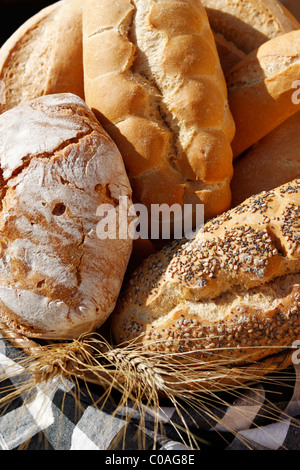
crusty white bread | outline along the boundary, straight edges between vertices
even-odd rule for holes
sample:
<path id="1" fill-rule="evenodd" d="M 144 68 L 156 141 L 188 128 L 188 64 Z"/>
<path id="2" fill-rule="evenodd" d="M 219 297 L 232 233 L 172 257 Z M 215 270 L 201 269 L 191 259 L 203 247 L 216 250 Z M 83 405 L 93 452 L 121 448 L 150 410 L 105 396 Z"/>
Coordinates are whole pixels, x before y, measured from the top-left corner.
<path id="1" fill-rule="evenodd" d="M 83 48 L 86 101 L 106 130 L 115 141 L 123 157 L 132 187 L 134 200 L 144 204 L 149 208 L 151 204 L 205 204 L 205 216 L 209 218 L 226 210 L 231 201 L 230 182 L 232 175 L 232 152 L 230 144 L 235 130 L 234 123 L 228 107 L 227 90 L 214 39 L 205 10 L 199 0 L 166 0 L 159 2 L 152 0 L 121 0 L 114 2 L 107 0 L 85 0 L 83 14 Z"/>
<path id="2" fill-rule="evenodd" d="M 51 94 L 19 105 L 0 115 L 0 157 L 1 171 L 0 248 L 1 252 L 0 271 L 0 319 L 11 329 L 33 337 L 61 339 L 72 338 L 98 327 L 105 321 L 113 309 L 122 283 L 132 246 L 132 239 L 99 239 L 97 232 L 98 216 L 97 211 L 100 204 L 108 203 L 117 208 L 121 196 L 127 197 L 130 208 L 131 190 L 122 159 L 116 146 L 81 99 L 73 94 Z"/>
<path id="3" fill-rule="evenodd" d="M 235 207 L 249 197 L 263 191 L 267 191 L 300 177 L 300 112 L 298 112 L 253 146 L 234 162 L 234 175 L 231 183 L 232 201 L 232 207 Z"/>
<path id="4" fill-rule="evenodd" d="M 234 159 L 272 131 L 295 113 L 300 110 L 300 103 L 292 99 L 295 92 L 295 84 L 300 78 L 300 29 L 272 39 L 265 43 L 256 50 L 247 55 L 244 59 L 231 69 L 226 76 L 230 108 L 236 125 L 236 133 L 232 143 Z"/>
<path id="5" fill-rule="evenodd" d="M 248 54 L 272 38 L 300 28 L 300 24 L 290 11 L 278 0 L 245 0 L 241 1 L 227 0 L 203 0 L 202 2 L 206 9 L 211 26 L 214 34 L 220 60 L 223 70 L 225 74 Z"/>
<path id="6" fill-rule="evenodd" d="M 144 349 L 164 354 L 176 354 L 177 360 L 184 360 L 184 356 L 190 355 L 200 360 L 230 363 L 243 363 L 257 360 L 291 346 L 293 341 L 299 337 L 300 329 L 300 251 L 299 238 L 300 216 L 300 179 L 270 191 L 261 193 L 247 200 L 237 207 L 206 223 L 193 239 L 173 243 L 164 248 L 160 253 L 150 256 L 134 274 L 119 300 L 111 319 L 111 328 L 115 342 L 119 344 L 134 340 L 142 342 Z"/>
<path id="7" fill-rule="evenodd" d="M 299 22 L 283 4 L 278 0 L 244 0 L 240 1 L 234 0 L 201 0 L 207 12 L 211 26 L 214 32 L 221 34 L 229 41 L 233 43 L 238 49 L 247 54 L 261 45 L 268 40 L 286 33 L 300 28 Z"/>
<path id="8" fill-rule="evenodd" d="M 84 99 L 82 48 L 82 0 L 62 0 L 43 9 L 24 23 L 14 33 L 3 45 L 0 50 L 0 76 L 5 88 L 5 102 L 0 103 L 0 114 L 21 103 L 50 93 L 72 93 Z"/>

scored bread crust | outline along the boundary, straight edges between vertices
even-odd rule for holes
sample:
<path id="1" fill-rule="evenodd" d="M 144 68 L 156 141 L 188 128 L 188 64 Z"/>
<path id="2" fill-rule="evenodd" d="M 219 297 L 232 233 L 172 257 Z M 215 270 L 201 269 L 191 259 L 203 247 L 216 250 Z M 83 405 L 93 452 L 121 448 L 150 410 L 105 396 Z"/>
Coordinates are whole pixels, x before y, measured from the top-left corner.
<path id="1" fill-rule="evenodd" d="M 205 204 L 205 216 L 209 218 L 227 209 L 230 204 L 230 182 L 232 175 L 232 152 L 230 144 L 234 134 L 235 126 L 228 106 L 226 85 L 213 36 L 205 10 L 199 0 L 187 0 L 183 2 L 176 0 L 157 1 L 153 0 L 121 0 L 116 3 L 109 0 L 87 0 L 84 5 L 83 16 L 83 48 L 85 83 L 85 99 L 101 123 L 116 143 L 123 157 L 132 187 L 135 202 L 141 202 L 149 208 L 151 204 Z"/>
<path id="2" fill-rule="evenodd" d="M 2 46 L 0 50 L 0 79 L 4 83 L 5 98 L 4 103 L 0 102 L 0 114 L 21 103 L 45 95 L 55 93 L 72 93 L 84 99 L 83 70 L 82 47 L 82 0 L 62 0 L 43 9 L 29 19 L 14 32 Z"/>
<path id="3" fill-rule="evenodd" d="M 294 16 L 277 0 L 202 0 L 202 3 L 206 9 L 211 26 L 214 32 L 221 34 L 243 52 L 247 54 L 261 45 L 268 40 L 286 33 L 300 28 L 300 24 Z"/>
<path id="4" fill-rule="evenodd" d="M 300 77 L 300 30 L 290 32 L 270 40 L 248 55 L 228 72 L 226 76 L 230 109 L 234 118 L 236 127 L 236 133 L 232 143 L 234 159 L 272 131 L 300 109 L 300 104 L 292 98 L 295 91 L 294 87 Z"/>
<path id="5" fill-rule="evenodd" d="M 237 207 L 206 223 L 193 239 L 177 241 L 164 248 L 160 253 L 150 256 L 133 275 L 127 287 L 121 295 L 111 319 L 112 336 L 117 344 L 135 340 L 141 341 L 145 350 L 182 355 L 182 359 L 188 354 L 201 360 L 239 363 L 258 360 L 281 349 L 289 348 L 300 333 L 300 253 L 299 237 L 300 215 L 300 179 L 270 191 L 261 193 L 248 199 Z"/>
<path id="6" fill-rule="evenodd" d="M 130 209 L 131 191 L 122 158 L 116 146 L 81 99 L 73 94 L 51 94 L 19 105 L 0 115 L 1 206 L 0 211 L 0 318 L 10 329 L 32 337 L 61 339 L 75 338 L 100 326 L 107 318 L 113 309 L 121 287 L 132 247 L 132 239 L 99 238 L 97 231 L 99 221 L 98 208 L 101 204 L 109 204 L 118 210 L 119 197 L 126 197 Z"/>

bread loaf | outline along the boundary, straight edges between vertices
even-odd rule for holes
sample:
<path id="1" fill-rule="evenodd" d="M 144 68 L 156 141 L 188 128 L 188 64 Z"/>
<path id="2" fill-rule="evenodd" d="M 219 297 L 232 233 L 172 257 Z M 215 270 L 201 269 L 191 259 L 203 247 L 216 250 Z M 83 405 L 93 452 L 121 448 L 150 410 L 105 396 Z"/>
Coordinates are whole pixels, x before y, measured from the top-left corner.
<path id="1" fill-rule="evenodd" d="M 119 344 L 134 340 L 142 342 L 145 350 L 166 354 L 175 354 L 179 361 L 188 355 L 203 361 L 227 364 L 255 361 L 291 346 L 300 333 L 300 248 L 299 241 L 300 207 L 300 180 L 296 180 L 271 191 L 265 192 L 248 199 L 237 207 L 206 223 L 193 239 L 172 243 L 159 253 L 148 258 L 134 274 L 121 297 L 111 318 L 111 327 L 115 342 Z"/>
<path id="2" fill-rule="evenodd" d="M 300 177 L 300 112 L 298 112 L 257 143 L 243 155 L 239 158 L 235 160 L 234 169 L 234 175 L 231 183 L 232 201 L 232 207 L 236 206 L 249 197 L 263 191 L 267 191 Z"/>
<path id="3" fill-rule="evenodd" d="M 235 158 L 272 131 L 300 109 L 300 103 L 292 99 L 295 92 L 294 84 L 300 79 L 300 30 L 287 33 L 279 37 L 272 39 L 264 44 L 257 50 L 251 53 L 235 66 L 231 70 L 227 75 L 227 83 L 230 108 L 236 124 L 236 133 L 232 143 L 233 154 Z"/>
<path id="4" fill-rule="evenodd" d="M 223 71 L 225 75 L 238 63 L 245 58 L 246 54 L 238 49 L 233 43 L 228 41 L 220 34 L 214 32 L 214 36 L 221 65 Z"/>
<path id="5" fill-rule="evenodd" d="M 281 3 L 287 8 L 289 12 L 291 12 L 298 21 L 300 20 L 300 5 L 298 0 L 281 0 Z"/>
<path id="6" fill-rule="evenodd" d="M 205 10 L 199 0 L 188 0 L 183 2 L 176 0 L 157 1 L 153 0 L 121 0 L 116 3 L 108 0 L 87 0 L 84 5 L 83 18 L 83 48 L 85 83 L 85 99 L 105 129 L 115 141 L 123 157 L 132 188 L 134 201 L 142 203 L 149 208 L 153 204 L 205 204 L 205 214 L 207 218 L 222 212 L 230 205 L 230 182 L 232 175 L 232 152 L 230 144 L 234 134 L 234 123 L 228 107 L 226 85 L 216 48 Z"/>
<path id="7" fill-rule="evenodd" d="M 207 12 L 211 26 L 214 32 L 221 34 L 227 40 L 233 43 L 239 49 L 247 54 L 256 49 L 268 40 L 286 33 L 300 28 L 300 24 L 292 14 L 277 0 L 244 0 L 240 1 L 232 0 L 201 0 Z"/>
<path id="8" fill-rule="evenodd" d="M 127 197 L 130 208 L 131 190 L 120 153 L 115 145 L 80 98 L 71 94 L 51 94 L 19 105 L 0 115 L 1 208 L 0 213 L 1 249 L 0 272 L 0 318 L 10 329 L 32 337 L 61 339 L 74 338 L 101 325 L 113 310 L 123 279 L 131 251 L 132 239 L 100 239 L 97 235 L 98 216 L 97 211 L 100 204 L 108 203 L 117 208 L 121 196 Z"/>
<path id="9" fill-rule="evenodd" d="M 21 103 L 47 94 L 70 92 L 84 99 L 82 51 L 82 0 L 62 0 L 45 8 L 24 23 L 5 43 L 0 50 L 0 79 L 4 85 L 5 99 L 0 104 L 0 114 Z"/>

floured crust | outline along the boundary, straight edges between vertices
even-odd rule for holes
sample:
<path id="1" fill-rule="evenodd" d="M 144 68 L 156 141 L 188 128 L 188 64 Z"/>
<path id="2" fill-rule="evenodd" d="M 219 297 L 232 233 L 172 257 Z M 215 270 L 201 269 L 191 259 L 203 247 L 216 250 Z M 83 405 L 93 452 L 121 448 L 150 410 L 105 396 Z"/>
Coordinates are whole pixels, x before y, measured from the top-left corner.
<path id="1" fill-rule="evenodd" d="M 247 54 L 256 49 L 268 40 L 294 30 L 300 29 L 299 23 L 293 15 L 277 0 L 202 0 L 202 3 L 206 9 L 210 22 L 212 28 L 214 32 L 222 34 L 226 40 L 233 43 L 238 49 Z"/>
<path id="2" fill-rule="evenodd" d="M 122 154 L 132 187 L 135 201 L 143 203 L 148 207 L 155 203 L 178 204 L 190 203 L 197 204 L 205 203 L 205 216 L 210 217 L 224 211 L 230 203 L 230 182 L 232 175 L 232 152 L 230 144 L 234 134 L 234 124 L 227 102 L 227 89 L 214 40 L 205 11 L 198 0 L 181 1 L 171 0 L 159 2 L 152 0 L 122 0 L 117 3 L 106 0 L 89 0 L 85 3 L 83 17 L 83 47 L 86 101 L 117 145 Z"/>
<path id="3" fill-rule="evenodd" d="M 72 93 L 84 99 L 82 44 L 82 0 L 62 0 L 43 9 L 20 26 L 14 33 L 3 45 L 0 50 L 0 78 L 5 86 L 5 103 L 0 103 L 0 114 L 21 103 L 41 96 L 53 93 Z"/>
<path id="4" fill-rule="evenodd" d="M 190 353 L 194 356 L 205 361 L 214 360 L 237 362 L 254 361 L 290 346 L 300 332 L 299 310 L 300 306 L 300 250 L 298 237 L 300 218 L 299 202 L 300 192 L 300 179 L 270 191 L 261 193 L 249 199 L 237 207 L 206 223 L 203 229 L 190 241 L 185 240 L 171 244 L 159 253 L 149 257 L 134 274 L 118 303 L 115 311 L 111 318 L 112 331 L 116 344 L 139 338 L 148 350 L 172 353 Z"/>
<path id="5" fill-rule="evenodd" d="M 292 99 L 295 91 L 294 84 L 299 78 L 300 74 L 300 30 L 291 32 L 270 40 L 248 55 L 240 62 L 230 70 L 226 77 L 228 90 L 229 103 L 236 125 L 236 133 L 232 143 L 233 154 L 235 158 L 272 131 L 300 109 L 300 105 Z"/>
<path id="6" fill-rule="evenodd" d="M 130 206 L 131 190 L 120 153 L 115 145 L 80 98 L 70 94 L 52 94 L 23 104 L 8 111 L 0 116 L 1 198 L 0 226 L 1 235 L 0 248 L 0 318 L 13 329 L 20 331 L 28 336 L 47 338 L 74 338 L 101 325 L 113 310 L 123 279 L 132 247 L 131 239 L 100 239 L 97 234 L 97 225 L 100 219 L 96 212 L 101 203 L 108 203 L 117 208 L 121 196 L 127 197 Z"/>

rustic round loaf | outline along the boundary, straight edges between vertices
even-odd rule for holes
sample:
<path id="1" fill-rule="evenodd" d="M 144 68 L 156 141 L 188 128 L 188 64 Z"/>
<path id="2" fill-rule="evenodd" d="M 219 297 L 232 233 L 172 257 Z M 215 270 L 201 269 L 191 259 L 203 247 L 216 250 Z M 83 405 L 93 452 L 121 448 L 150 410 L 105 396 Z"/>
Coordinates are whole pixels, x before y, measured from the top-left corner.
<path id="1" fill-rule="evenodd" d="M 10 328 L 30 337 L 53 338 L 74 338 L 101 325 L 107 318 L 115 306 L 132 247 L 131 237 L 100 239 L 97 232 L 98 217 L 97 210 L 101 204 L 109 204 L 117 209 L 120 196 L 126 197 L 130 208 L 131 190 L 120 153 L 110 137 L 106 134 L 84 102 L 74 94 L 52 94 L 29 101 L 11 109 L 0 116 L 0 158 L 1 170 L 0 251 L 0 319 Z"/>
<path id="2" fill-rule="evenodd" d="M 173 243 L 164 248 L 160 253 L 150 256 L 134 274 L 119 300 L 114 313 L 110 318 L 112 332 L 115 342 L 119 344 L 134 340 L 142 342 L 144 351 L 174 355 L 179 361 L 189 356 L 201 361 L 223 364 L 252 362 L 292 346 L 300 333 L 300 248 L 299 241 L 300 207 L 300 179 L 270 191 L 261 193 L 247 200 L 237 207 L 206 223 L 193 239 Z"/>
<path id="3" fill-rule="evenodd" d="M 29 19 L 14 32 L 2 46 L 0 50 L 0 79 L 4 87 L 1 91 L 4 99 L 0 100 L 0 114 L 24 101 L 30 100 L 50 93 L 72 93 L 84 99 L 82 51 L 82 0 L 61 0 L 46 7 Z"/>

